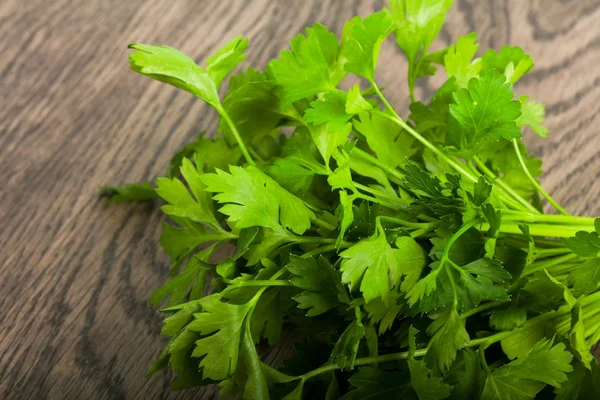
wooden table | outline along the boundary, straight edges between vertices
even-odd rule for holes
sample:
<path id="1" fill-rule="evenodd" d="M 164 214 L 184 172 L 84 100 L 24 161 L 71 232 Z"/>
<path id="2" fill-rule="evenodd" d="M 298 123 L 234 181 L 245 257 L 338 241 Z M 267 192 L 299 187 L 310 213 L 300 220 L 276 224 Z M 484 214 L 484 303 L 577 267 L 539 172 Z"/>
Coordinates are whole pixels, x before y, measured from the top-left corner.
<path id="1" fill-rule="evenodd" d="M 170 156 L 200 130 L 215 131 L 217 114 L 188 94 L 128 71 L 126 44 L 134 41 L 175 46 L 200 61 L 236 34 L 245 33 L 251 40 L 247 64 L 263 67 L 305 26 L 319 20 L 338 34 L 351 15 L 368 13 L 383 6 L 384 1 L 338 0 L 287 1 L 279 0 L 76 1 L 4 0 L 0 3 L 0 282 L 0 399 L 159 399 L 214 398 L 212 391 L 170 393 L 168 374 L 145 378 L 145 371 L 165 342 L 159 335 L 161 316 L 146 304 L 150 294 L 165 278 L 169 261 L 157 245 L 162 217 L 156 208 L 136 205 L 112 206 L 97 197 L 99 185 L 152 179 L 164 171 Z M 479 31 L 483 49 L 509 43 L 522 46 L 534 56 L 537 66 L 518 86 L 517 92 L 547 103 L 549 136 L 545 141 L 527 132 L 527 141 L 533 152 L 545 160 L 544 186 L 569 210 L 577 214 L 600 215 L 600 156 L 600 1 L 457 0 L 435 48 L 442 48 L 462 34 Z M 394 105 L 405 115 L 407 107 L 406 64 L 392 41 L 385 45 L 378 75 Z M 418 97 L 429 97 L 441 78 L 420 85 Z"/>

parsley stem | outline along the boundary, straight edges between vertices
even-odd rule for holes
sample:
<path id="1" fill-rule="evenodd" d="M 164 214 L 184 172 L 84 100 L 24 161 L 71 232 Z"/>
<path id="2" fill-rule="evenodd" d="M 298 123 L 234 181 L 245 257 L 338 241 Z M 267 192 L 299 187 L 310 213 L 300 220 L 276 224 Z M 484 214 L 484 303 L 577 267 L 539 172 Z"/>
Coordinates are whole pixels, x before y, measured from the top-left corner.
<path id="1" fill-rule="evenodd" d="M 564 274 L 567 274 L 571 272 L 580 265 L 580 262 L 568 262 L 566 263 L 561 263 L 561 264 L 549 267 L 546 267 L 546 269 L 552 276 L 556 276 Z"/>
<path id="2" fill-rule="evenodd" d="M 444 250 L 440 263 L 440 268 L 444 267 L 450 281 L 453 291 L 454 295 L 453 304 L 453 308 L 456 309 L 458 305 L 458 292 L 454 278 L 448 264 L 452 265 L 460 271 L 463 270 L 459 267 L 450 259 L 449 254 L 450 250 L 455 242 L 467 231 L 483 221 L 483 219 L 475 219 L 466 224 L 457 231 L 449 240 Z"/>
<path id="3" fill-rule="evenodd" d="M 335 243 L 337 239 L 333 238 L 314 237 L 308 236 L 296 236 L 298 237 L 293 237 L 292 241 L 296 243 L 307 244 L 328 244 Z"/>
<path id="4" fill-rule="evenodd" d="M 252 157 L 253 157 L 259 161 L 262 162 L 264 162 L 264 159 L 250 146 L 249 145 L 248 150 Z"/>
<path id="5" fill-rule="evenodd" d="M 403 208 L 407 205 L 403 204 L 397 204 L 368 195 L 367 195 L 360 193 L 356 193 L 355 196 L 362 199 L 373 203 L 377 203 L 389 208 L 396 210 Z"/>
<path id="6" fill-rule="evenodd" d="M 475 183 L 477 179 L 457 161 L 449 157 L 436 146 L 431 143 L 404 121 L 398 114 L 383 95 L 373 80 L 371 83 L 372 87 L 387 109 L 393 113 L 393 117 L 379 110 L 373 110 L 372 112 L 377 114 L 395 123 L 404 129 L 443 160 L 452 166 L 456 170 Z"/>
<path id="7" fill-rule="evenodd" d="M 547 214 L 516 213 L 513 213 L 509 215 L 503 215 L 502 218 L 503 221 L 510 221 L 533 222 L 531 223 L 540 222 L 547 222 L 563 224 L 589 224 L 590 226 L 594 225 L 595 218 L 578 216 L 555 215 Z"/>
<path id="8" fill-rule="evenodd" d="M 379 167 L 390 175 L 401 180 L 405 178 L 404 174 L 403 174 L 396 169 L 389 167 L 380 161 L 380 160 L 364 151 L 356 147 L 351 150 L 351 155 L 354 155 L 363 160 L 373 164 Z M 387 119 L 390 115 L 385 114 Z"/>
<path id="9" fill-rule="evenodd" d="M 338 246 L 335 244 L 319 247 L 315 249 L 305 253 L 300 257 L 302 258 L 308 258 L 325 252 L 338 250 Z M 346 248 L 352 246 L 352 243 L 343 241 L 339 248 Z"/>
<path id="10" fill-rule="evenodd" d="M 532 175 L 526 165 L 520 150 L 516 139 L 513 139 L 513 146 L 518 159 L 523 170 L 525 174 L 529 180 L 544 198 L 557 210 L 564 215 L 570 215 L 559 203 L 554 200 L 550 194 L 546 192 Z"/>
<path id="11" fill-rule="evenodd" d="M 250 165 L 254 166 L 256 165 L 254 161 L 250 155 L 246 147 L 240 134 L 235 125 L 225 110 L 220 104 L 216 108 L 219 113 L 225 120 L 232 132 L 237 142 L 240 149 L 246 160 Z"/>
<path id="12" fill-rule="evenodd" d="M 481 171 L 487 176 L 495 183 L 506 192 L 515 200 L 524 207 L 531 212 L 535 214 L 541 214 L 536 208 L 517 193 L 507 184 L 502 180 L 497 177 L 477 156 L 473 156 L 473 160 Z"/>
<path id="13" fill-rule="evenodd" d="M 355 367 L 360 366 L 393 361 L 404 360 L 409 358 L 409 351 L 394 353 L 370 357 L 357 358 L 354 363 Z M 306 381 L 316 376 L 332 371 L 340 369 L 342 368 L 335 364 L 327 364 L 302 375 L 296 376 L 294 380 L 299 380 Z M 511 332 L 501 332 L 490 336 L 473 340 L 468 343 L 465 347 L 473 347 L 485 344 L 491 344 L 501 340 Z M 420 357 L 426 355 L 429 349 L 430 348 L 422 348 L 414 351 L 413 357 Z"/>
<path id="14" fill-rule="evenodd" d="M 230 286 L 233 287 L 252 287 L 256 286 L 258 287 L 281 286 L 293 286 L 293 284 L 286 280 L 253 280 L 249 281 L 244 281 L 235 283 Z"/>
<path id="15" fill-rule="evenodd" d="M 449 239 L 447 244 L 444 250 L 441 261 L 442 263 L 446 260 L 450 260 L 449 255 L 450 250 L 453 245 L 456 241 L 461 236 L 470 229 L 483 222 L 485 220 L 480 218 L 481 219 L 476 219 L 469 222 L 463 226 Z"/>
<path id="16" fill-rule="evenodd" d="M 311 223 L 313 223 L 313 224 L 329 231 L 332 231 L 337 227 L 319 218 L 311 218 Z"/>
<path id="17" fill-rule="evenodd" d="M 593 334 L 589 337 L 587 341 L 587 345 L 591 348 L 594 345 L 600 341 L 600 324 L 598 324 L 597 326 L 596 324 L 596 329 Z"/>
<path id="18" fill-rule="evenodd" d="M 434 225 L 436 226 L 431 226 L 418 229 L 415 230 L 410 233 L 410 237 L 415 238 L 421 237 L 422 236 L 430 232 L 438 226 L 439 225 Z"/>
<path id="19" fill-rule="evenodd" d="M 437 226 L 439 225 L 439 222 L 414 222 L 408 221 L 398 218 L 386 216 L 378 216 L 377 219 L 381 221 L 386 221 L 409 227 L 420 228 L 424 228 L 428 227 Z"/>
<path id="20" fill-rule="evenodd" d="M 541 257 L 545 257 L 552 256 L 562 254 L 571 253 L 571 250 L 567 248 L 557 248 L 541 249 L 537 249 L 537 247 L 534 253 L 535 253 L 536 257 L 543 256 Z"/>
<path id="21" fill-rule="evenodd" d="M 391 195 L 390 193 L 375 189 L 371 188 L 371 187 L 354 182 L 354 186 L 357 188 L 370 193 L 376 196 L 384 198 L 393 202 L 396 202 L 402 205 L 406 206 L 410 203 L 408 201 L 404 201 L 400 198 L 396 196 Z"/>
<path id="22" fill-rule="evenodd" d="M 533 224 L 529 226 L 530 234 L 533 236 L 541 236 L 561 238 L 566 238 L 573 237 L 579 231 L 583 231 L 590 232 L 594 230 L 594 226 L 557 225 Z M 519 224 L 515 223 L 501 224 L 499 231 L 503 233 L 522 235 L 522 232 L 519 227 Z M 485 222 L 481 224 L 480 230 L 485 231 L 489 230 L 489 224 Z"/>
<path id="23" fill-rule="evenodd" d="M 522 275 L 528 275 L 540 270 L 546 269 L 554 266 L 559 265 L 572 260 L 578 257 L 576 254 L 571 253 L 562 256 L 554 258 L 550 260 L 546 260 L 539 262 L 535 262 L 530 265 L 523 270 Z"/>
<path id="24" fill-rule="evenodd" d="M 491 308 L 494 308 L 500 306 L 504 304 L 510 303 L 510 300 L 503 300 L 499 301 L 492 301 L 482 304 L 475 308 L 471 310 L 461 314 L 461 317 L 464 319 L 476 314 L 482 312 Z"/>

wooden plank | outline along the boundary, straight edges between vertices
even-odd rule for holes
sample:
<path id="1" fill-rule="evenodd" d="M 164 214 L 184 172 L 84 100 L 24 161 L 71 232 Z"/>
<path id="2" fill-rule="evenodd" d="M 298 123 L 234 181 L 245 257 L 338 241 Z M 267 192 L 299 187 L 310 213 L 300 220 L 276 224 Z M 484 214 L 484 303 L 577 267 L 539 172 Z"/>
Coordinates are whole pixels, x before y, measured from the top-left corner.
<path id="1" fill-rule="evenodd" d="M 216 113 L 187 94 L 128 71 L 126 43 L 135 41 L 175 46 L 200 61 L 234 35 L 244 32 L 252 41 L 246 65 L 264 66 L 303 28 L 319 20 L 338 34 L 347 18 L 383 7 L 383 1 L 353 0 L 268 1 L 260 0 L 100 1 L 96 2 L 3 0 L 0 4 L 0 278 L 0 399 L 146 399 L 213 398 L 212 391 L 171 393 L 167 375 L 145 379 L 145 371 L 165 341 L 159 337 L 161 317 L 146 304 L 150 294 L 165 278 L 169 261 L 158 247 L 161 217 L 155 208 L 139 206 L 109 206 L 96 197 L 98 186 L 150 179 L 163 172 L 172 153 L 201 130 L 216 131 Z M 435 47 L 440 48 L 469 31 L 481 32 L 482 48 L 512 44 L 524 46 L 535 58 L 538 67 L 518 85 L 517 93 L 526 93 L 548 105 L 550 136 L 546 141 L 529 134 L 526 142 L 545 163 L 544 186 L 574 214 L 600 215 L 600 186 L 594 184 L 600 176 L 600 138 L 598 134 L 600 94 L 600 1 L 458 0 Z M 394 105 L 406 115 L 405 62 L 390 40 L 377 75 Z M 416 95 L 428 97 L 441 78 L 423 82 Z"/>

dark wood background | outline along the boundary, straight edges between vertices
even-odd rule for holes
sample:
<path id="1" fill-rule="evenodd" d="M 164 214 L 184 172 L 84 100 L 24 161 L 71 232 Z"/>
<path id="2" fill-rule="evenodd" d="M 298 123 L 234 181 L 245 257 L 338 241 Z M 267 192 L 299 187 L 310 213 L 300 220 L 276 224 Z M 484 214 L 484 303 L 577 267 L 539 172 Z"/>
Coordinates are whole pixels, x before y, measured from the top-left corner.
<path id="1" fill-rule="evenodd" d="M 251 40 L 247 65 L 263 66 L 305 26 L 319 20 L 338 34 L 348 18 L 382 8 L 384 1 L 182 0 L 174 1 L 116 0 L 90 1 L 1 0 L 0 5 L 0 399 L 161 399 L 214 398 L 211 391 L 170 393 L 168 374 L 145 378 L 145 372 L 165 341 L 159 335 L 161 316 L 146 304 L 151 292 L 164 281 L 169 261 L 158 246 L 161 216 L 155 208 L 135 205 L 109 205 L 97 197 L 98 186 L 151 179 L 164 171 L 170 155 L 202 129 L 215 132 L 217 114 L 190 95 L 128 71 L 126 44 L 133 41 L 175 46 L 200 61 L 236 34 L 245 33 Z M 441 48 L 465 33 L 479 31 L 483 49 L 509 43 L 522 46 L 534 56 L 537 66 L 519 85 L 517 91 L 547 104 L 550 137 L 544 141 L 528 133 L 527 142 L 545 164 L 544 186 L 575 214 L 600 215 L 600 156 L 600 0 L 457 0 L 435 48 Z M 406 64 L 391 40 L 384 48 L 378 76 L 395 106 L 405 115 L 407 105 Z M 442 78 L 423 83 L 417 94 L 422 98 L 429 96 Z"/>

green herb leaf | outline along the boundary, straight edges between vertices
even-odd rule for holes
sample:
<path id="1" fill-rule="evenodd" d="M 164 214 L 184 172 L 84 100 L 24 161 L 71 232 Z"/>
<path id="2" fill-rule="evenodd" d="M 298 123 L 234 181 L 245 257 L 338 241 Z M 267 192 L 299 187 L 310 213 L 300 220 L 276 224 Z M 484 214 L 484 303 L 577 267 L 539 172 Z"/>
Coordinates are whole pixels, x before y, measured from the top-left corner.
<path id="1" fill-rule="evenodd" d="M 546 384 L 559 388 L 562 382 L 567 380 L 567 373 L 573 370 L 570 364 L 572 357 L 570 353 L 565 350 L 565 346 L 561 343 L 554 345 L 549 341 L 544 340 L 537 343 L 526 355 L 496 369 L 487 375 L 485 386 L 481 398 L 484 400 L 533 399 Z"/>
<path id="2" fill-rule="evenodd" d="M 286 107 L 296 101 L 335 89 L 336 84 L 343 78 L 338 66 L 338 58 L 339 48 L 338 39 L 321 24 L 315 24 L 310 28 L 306 28 L 306 36 L 298 35 L 291 41 L 291 50 L 282 51 L 279 60 L 272 60 L 269 64 L 269 70 L 280 87 L 282 106 Z"/>
<path id="3" fill-rule="evenodd" d="M 296 256 L 292 256 L 286 268 L 296 276 L 291 279 L 292 284 L 297 287 L 304 290 L 301 294 L 294 296 L 293 299 L 299 303 L 299 308 L 308 310 L 306 315 L 309 317 L 316 316 L 350 301 L 341 283 L 339 274 L 324 257 L 319 257 L 317 261 L 313 257 L 303 258 Z"/>
<path id="4" fill-rule="evenodd" d="M 228 216 L 230 221 L 239 229 L 258 226 L 277 230 L 281 225 L 299 234 L 304 233 L 310 226 L 310 220 L 315 215 L 304 205 L 302 201 L 281 187 L 276 182 L 256 168 L 251 166 L 244 168 L 231 166 L 229 174 L 218 169 L 215 174 L 203 174 L 200 179 L 206 186 L 206 191 L 216 193 L 214 199 L 220 203 L 228 203 L 218 211 Z"/>
<path id="5" fill-rule="evenodd" d="M 516 122 L 521 114 L 520 102 L 512 100 L 514 96 L 510 85 L 505 82 L 505 77 L 493 71 L 481 73 L 480 78 L 470 80 L 467 89 L 462 89 L 454 94 L 455 104 L 450 105 L 450 115 L 448 135 L 449 143 L 466 154 L 472 154 L 478 151 L 483 143 L 503 138 L 508 140 L 520 138 L 521 134 Z"/>
<path id="6" fill-rule="evenodd" d="M 152 200 L 158 197 L 158 196 L 150 181 L 138 183 L 128 184 L 122 187 L 114 186 L 102 186 L 100 189 L 100 195 L 109 198 L 111 202 L 118 203 L 132 201 L 145 201 Z"/>
<path id="7" fill-rule="evenodd" d="M 175 49 L 165 46 L 154 46 L 142 44 L 132 44 L 128 47 L 136 50 L 130 57 L 131 68 L 135 71 L 187 91 L 202 99 L 214 107 L 218 107 L 220 102 L 217 91 L 222 80 L 238 65 L 246 58 L 244 52 L 248 45 L 247 39 L 236 37 L 220 49 L 207 60 L 206 69 L 200 67 L 189 57 Z"/>
<path id="8" fill-rule="evenodd" d="M 386 9 L 372 14 L 364 19 L 356 16 L 353 20 L 353 25 L 350 36 L 342 51 L 342 55 L 347 60 L 344 65 L 344 69 L 347 71 L 363 77 L 370 81 L 373 81 L 381 45 L 387 36 L 391 33 L 392 21 L 390 14 Z"/>

